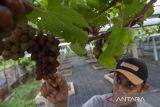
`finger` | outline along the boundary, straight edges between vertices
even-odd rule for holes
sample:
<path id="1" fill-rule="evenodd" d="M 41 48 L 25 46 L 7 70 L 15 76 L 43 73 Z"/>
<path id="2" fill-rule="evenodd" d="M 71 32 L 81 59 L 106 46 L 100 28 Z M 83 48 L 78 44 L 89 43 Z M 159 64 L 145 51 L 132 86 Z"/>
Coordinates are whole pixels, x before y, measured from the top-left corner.
<path id="1" fill-rule="evenodd" d="M 44 92 L 44 93 L 46 97 L 49 93 L 49 89 L 48 91 L 46 83 L 45 81 L 43 88 L 42 88 Z"/>
<path id="2" fill-rule="evenodd" d="M 51 85 L 53 87 L 57 87 L 56 81 L 54 80 L 49 79 L 48 81 Z"/>
<path id="3" fill-rule="evenodd" d="M 61 74 L 59 73 L 54 73 L 53 76 L 52 80 L 53 79 L 55 80 L 60 77 Z"/>
<path id="4" fill-rule="evenodd" d="M 58 76 L 57 81 L 56 81 L 60 88 L 61 87 L 65 87 L 65 89 L 67 85 L 68 87 L 67 82 L 61 74 L 58 74 Z"/>
<path id="5" fill-rule="evenodd" d="M 57 89 L 52 89 L 53 91 L 52 90 L 51 94 L 55 95 L 59 92 L 58 91 Z"/>
<path id="6" fill-rule="evenodd" d="M 46 88 L 48 92 L 48 93 L 52 92 L 52 88 L 46 81 Z"/>
<path id="7" fill-rule="evenodd" d="M 58 93 L 61 93 L 69 91 L 68 90 L 68 86 L 67 82 L 61 74 L 57 74 L 56 82 L 57 82 L 58 87 L 57 91 L 58 89 Z"/>
<path id="8" fill-rule="evenodd" d="M 50 94 L 50 98 L 51 97 L 53 98 L 57 96 L 53 94 Z"/>
<path id="9" fill-rule="evenodd" d="M 57 73 L 56 74 L 56 83 L 59 84 L 60 83 L 62 79 L 62 75 Z"/>
<path id="10" fill-rule="evenodd" d="M 52 74 L 51 78 L 46 81 L 49 82 L 53 87 L 57 87 L 56 81 L 57 75 L 58 77 L 57 73 L 53 73 L 55 74 Z"/>
<path id="11" fill-rule="evenodd" d="M 55 81 L 57 77 L 57 73 L 53 73 L 52 76 L 52 78 L 49 78 L 54 81 Z"/>
<path id="12" fill-rule="evenodd" d="M 48 87 L 49 93 L 57 94 L 58 90 L 57 91 L 57 87 L 52 87 L 50 84 L 46 83 L 47 87 Z"/>
<path id="13" fill-rule="evenodd" d="M 42 86 L 40 89 L 40 91 L 43 97 L 44 95 L 45 97 L 44 91 Z"/>
<path id="14" fill-rule="evenodd" d="M 68 92 L 68 88 L 69 90 L 68 85 L 68 84 L 66 80 L 64 80 L 66 79 L 62 77 L 61 80 L 60 84 L 59 82 L 59 87 L 61 87 L 59 90 L 60 92 L 64 94 L 64 92 L 67 96 Z"/>
<path id="15" fill-rule="evenodd" d="M 45 87 L 44 84 L 43 85 L 40 90 L 43 97 L 44 95 L 44 97 L 48 94 L 45 92 L 47 92 Z"/>
<path id="16" fill-rule="evenodd" d="M 56 98 L 55 97 L 47 96 L 47 99 L 51 102 L 56 103 Z"/>
<path id="17" fill-rule="evenodd" d="M 57 85 L 58 82 L 57 82 L 60 77 L 61 77 L 59 73 L 54 73 L 53 76 L 53 78 L 49 78 L 51 79 L 47 81 L 52 84 L 53 87 L 58 87 L 58 83 Z"/>
<path id="18" fill-rule="evenodd" d="M 57 91 L 60 92 L 64 90 L 68 90 L 68 85 L 66 81 L 62 75 L 58 73 L 54 74 L 54 76 L 56 80 L 55 79 L 57 87 L 56 88 Z"/>
<path id="19" fill-rule="evenodd" d="M 51 94 L 55 94 L 54 95 L 58 93 L 58 91 L 57 87 L 50 87 L 49 93 Z"/>

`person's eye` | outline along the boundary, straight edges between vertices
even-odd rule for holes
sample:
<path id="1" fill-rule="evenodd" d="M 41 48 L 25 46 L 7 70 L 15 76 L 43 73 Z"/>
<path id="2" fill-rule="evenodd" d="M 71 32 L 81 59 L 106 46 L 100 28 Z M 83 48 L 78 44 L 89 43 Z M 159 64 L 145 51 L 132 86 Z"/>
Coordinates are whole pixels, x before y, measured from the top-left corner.
<path id="1" fill-rule="evenodd" d="M 126 86 L 130 89 L 134 89 L 135 87 L 136 86 L 131 83 L 128 83 L 128 86 Z"/>
<path id="2" fill-rule="evenodd" d="M 120 84 L 122 80 L 118 75 L 117 77 L 117 81 L 116 79 L 117 83 L 119 83 Z"/>

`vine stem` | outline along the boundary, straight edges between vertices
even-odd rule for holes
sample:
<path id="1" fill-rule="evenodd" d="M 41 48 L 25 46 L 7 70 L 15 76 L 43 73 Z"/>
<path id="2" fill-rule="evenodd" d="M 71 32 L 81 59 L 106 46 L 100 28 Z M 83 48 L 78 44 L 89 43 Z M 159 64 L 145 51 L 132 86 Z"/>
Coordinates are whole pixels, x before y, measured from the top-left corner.
<path id="1" fill-rule="evenodd" d="M 88 38 L 88 42 L 90 42 L 95 40 L 104 39 L 102 38 L 107 38 L 111 32 L 112 31 L 108 32 L 101 32 L 96 36 L 90 37 Z"/>
<path id="2" fill-rule="evenodd" d="M 106 11 L 112 7 L 116 5 L 117 1 L 118 2 L 122 0 L 113 0 L 109 5 L 105 7 L 101 10 L 100 9 L 99 13 L 96 15 L 99 16 Z"/>
<path id="3" fill-rule="evenodd" d="M 154 4 L 157 0 L 150 0 L 142 9 L 140 12 L 135 15 L 129 23 L 130 24 L 128 24 L 124 26 L 133 27 L 131 26 L 136 25 L 134 24 L 140 20 L 140 19 L 144 17 L 145 12 L 147 12 L 147 11 L 150 7 L 150 6 Z"/>
<path id="4" fill-rule="evenodd" d="M 143 17 L 145 13 L 150 7 L 151 6 L 158 0 L 150 0 L 142 9 L 142 10 L 137 13 L 128 24 L 124 25 L 124 27 L 131 27 L 136 24 L 136 21 L 137 23 L 140 19 L 141 18 Z M 111 31 L 109 32 L 103 32 L 102 34 L 98 34 L 98 35 L 94 37 L 90 37 L 88 38 L 88 42 L 92 42 L 91 41 L 100 39 L 108 37 L 110 35 Z"/>

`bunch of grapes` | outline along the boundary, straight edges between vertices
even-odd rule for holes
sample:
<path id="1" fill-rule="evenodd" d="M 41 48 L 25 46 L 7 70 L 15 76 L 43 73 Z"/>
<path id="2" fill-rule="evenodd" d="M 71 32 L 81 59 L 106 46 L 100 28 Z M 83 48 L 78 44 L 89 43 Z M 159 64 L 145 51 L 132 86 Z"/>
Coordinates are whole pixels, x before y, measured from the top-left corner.
<path id="1" fill-rule="evenodd" d="M 26 14 L 30 13 L 33 10 L 32 5 L 30 5 L 28 1 L 24 0 L 0 0 L 0 46 L 0 54 L 4 53 L 3 54 L 5 60 L 6 59 L 13 58 L 13 55 L 10 54 L 15 53 L 16 53 L 16 55 L 14 55 L 14 59 L 15 59 L 19 56 L 23 56 L 22 52 L 20 53 L 18 48 L 20 44 L 14 42 L 18 37 L 15 36 L 19 36 L 19 31 L 17 30 L 17 26 L 19 26 L 19 22 L 26 18 Z M 5 47 L 2 45 L 5 44 Z M 10 51 L 11 49 L 12 51 L 12 52 Z M 18 34 L 15 34 L 16 33 Z M 17 54 L 18 53 L 18 55 Z"/>
<path id="2" fill-rule="evenodd" d="M 26 14 L 30 13 L 32 10 L 32 6 L 25 0 L 0 0 L 0 30 L 2 31 L 7 29 L 11 29 L 15 28 L 16 24 L 16 23 L 19 19 L 24 18 Z"/>
<path id="3" fill-rule="evenodd" d="M 3 57 L 5 60 L 12 59 L 16 60 L 17 59 L 24 56 L 25 52 L 31 53 L 31 57 L 36 63 L 36 70 L 35 72 L 37 81 L 38 80 L 42 79 L 46 79 L 52 77 L 52 74 L 56 72 L 59 65 L 57 58 L 60 53 L 59 52 L 59 48 L 58 46 L 60 42 L 52 35 L 50 34 L 44 35 L 41 31 L 36 37 L 35 35 L 35 31 L 30 27 L 26 25 L 27 23 L 19 25 L 21 24 L 18 22 L 25 21 L 22 19 L 26 19 L 26 14 L 30 13 L 33 9 L 31 5 L 26 1 L 28 0 L 0 0 L 0 53 Z"/>
<path id="4" fill-rule="evenodd" d="M 27 26 L 17 27 L 12 31 L 11 36 L 8 37 L 3 39 L 2 42 L 1 41 L 3 47 L 1 48 L 2 50 L 2 55 L 5 60 L 12 59 L 16 60 L 17 59 L 24 56 L 24 52 L 27 51 L 28 48 L 33 46 L 35 42 L 34 41 L 35 33 L 34 29 L 33 29 L 30 27 L 26 25 Z"/>
<path id="5" fill-rule="evenodd" d="M 93 53 L 97 59 L 98 59 L 101 53 L 102 53 L 103 39 L 100 39 L 95 42 L 95 46 L 93 50 Z"/>
<path id="6" fill-rule="evenodd" d="M 43 79 L 47 79 L 51 77 L 53 76 L 51 75 L 57 72 L 57 67 L 59 66 L 59 62 L 57 61 L 57 57 L 58 57 L 60 53 L 59 52 L 59 48 L 58 46 L 60 42 L 52 35 L 50 34 L 44 35 L 44 34 L 40 32 L 36 37 L 35 41 L 35 45 L 27 50 L 29 51 L 27 52 L 31 53 L 31 59 L 34 60 L 35 60 L 36 64 L 36 68 L 35 75 L 37 80 L 41 80 L 43 77 Z"/>

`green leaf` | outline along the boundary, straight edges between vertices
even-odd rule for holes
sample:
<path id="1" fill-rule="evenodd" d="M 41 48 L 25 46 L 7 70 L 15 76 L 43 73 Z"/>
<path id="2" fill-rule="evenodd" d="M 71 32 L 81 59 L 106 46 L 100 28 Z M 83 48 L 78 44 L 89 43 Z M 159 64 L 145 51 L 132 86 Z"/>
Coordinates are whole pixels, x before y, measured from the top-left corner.
<path id="1" fill-rule="evenodd" d="M 47 8 L 48 4 L 48 1 L 46 0 L 39 0 L 39 2 L 42 8 Z"/>
<path id="2" fill-rule="evenodd" d="M 107 67 L 108 67 L 112 69 L 116 68 L 115 67 L 116 61 L 114 58 L 116 56 L 120 56 L 120 58 L 123 54 L 125 49 L 124 47 L 127 45 L 131 44 L 133 41 L 133 34 L 134 34 L 132 29 L 130 28 L 120 28 L 120 25 L 117 20 L 114 25 L 113 30 L 108 39 L 104 45 L 103 48 L 103 52 L 100 56 L 99 59 L 100 63 Z"/>
<path id="3" fill-rule="evenodd" d="M 83 27 L 84 28 L 88 27 L 88 25 L 85 19 L 79 14 L 73 10 L 67 7 L 62 6 L 60 0 L 48 0 L 48 6 L 47 11 L 44 12 L 35 10 L 30 14 L 28 16 L 28 20 L 33 23 L 37 25 L 40 30 L 45 30 L 47 33 L 48 31 L 50 32 L 57 36 L 64 38 L 67 42 L 71 42 L 74 46 L 83 47 L 79 49 L 81 49 L 84 48 L 87 40 L 87 33 L 83 31 Z M 78 53 L 76 54 L 81 54 L 86 52 L 82 52 L 85 49 L 79 51 L 82 53 Z M 40 19 L 38 22 L 38 18 L 40 18 Z"/>
<path id="4" fill-rule="evenodd" d="M 128 0 L 124 0 L 124 4 L 122 13 L 123 15 L 123 23 L 124 21 L 123 25 L 126 25 L 130 20 L 132 18 L 146 5 L 146 0 L 135 0 L 130 3 L 129 4 Z"/>
<path id="5" fill-rule="evenodd" d="M 87 50 L 86 52 L 85 48 L 82 47 L 77 43 L 73 44 L 72 43 L 71 48 L 72 50 L 78 53 L 78 55 L 82 56 L 83 55 L 87 55 Z"/>
<path id="6" fill-rule="evenodd" d="M 130 5 L 132 5 L 130 4 L 134 1 L 132 0 L 124 0 L 124 3 Z"/>
<path id="7" fill-rule="evenodd" d="M 99 60 L 101 64 L 102 64 L 106 67 L 113 69 L 115 69 L 116 61 L 117 60 L 113 59 L 115 58 L 109 55 L 107 54 L 109 53 L 104 52 L 106 53 L 104 53 L 101 55 Z M 102 59 L 104 58 L 108 58 L 106 59 Z M 106 57 L 106 56 L 107 56 L 108 57 Z"/>
<path id="8" fill-rule="evenodd" d="M 89 5 L 91 7 L 96 9 L 99 8 L 99 1 L 97 0 L 87 0 L 86 3 L 87 1 L 87 5 Z"/>
<path id="9" fill-rule="evenodd" d="M 96 16 L 95 15 L 95 14 L 92 9 L 92 8 L 87 5 L 83 4 L 81 4 L 77 3 L 76 7 L 74 3 L 74 6 L 71 7 L 73 8 L 79 13 L 83 15 L 87 21 L 91 21 L 89 20 L 91 19 Z"/>
<path id="10" fill-rule="evenodd" d="M 107 20 L 106 14 L 101 14 L 101 15 L 96 17 L 89 21 L 89 23 L 95 24 L 94 25 L 98 28 L 99 28 L 106 25 L 106 23 L 109 23 L 108 18 Z"/>
<path id="11" fill-rule="evenodd" d="M 146 18 L 150 16 L 154 13 L 154 9 L 153 6 L 151 6 L 144 15 L 145 17 Z"/>
<path id="12" fill-rule="evenodd" d="M 93 9 L 95 9 L 93 10 L 97 12 L 105 6 L 107 6 L 105 5 L 109 2 L 105 0 L 86 0 L 86 4 Z"/>
<path id="13" fill-rule="evenodd" d="M 104 7 L 104 4 L 105 6 L 107 2 L 108 3 L 106 0 L 85 0 L 87 1 L 83 0 L 72 0 L 71 3 L 71 8 L 75 9 L 78 13 L 82 14 L 87 21 L 88 23 L 92 24 L 98 28 L 98 29 L 103 26 L 107 24 L 108 22 L 107 18 L 107 14 L 105 13 L 99 16 L 97 16 L 99 10 Z"/>

